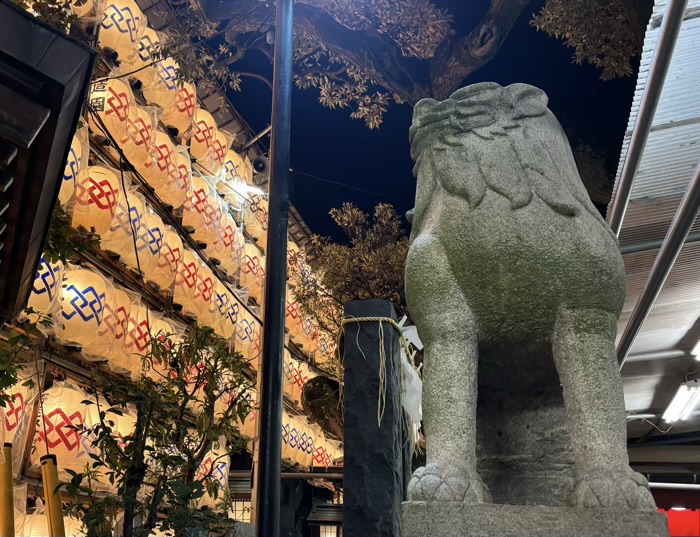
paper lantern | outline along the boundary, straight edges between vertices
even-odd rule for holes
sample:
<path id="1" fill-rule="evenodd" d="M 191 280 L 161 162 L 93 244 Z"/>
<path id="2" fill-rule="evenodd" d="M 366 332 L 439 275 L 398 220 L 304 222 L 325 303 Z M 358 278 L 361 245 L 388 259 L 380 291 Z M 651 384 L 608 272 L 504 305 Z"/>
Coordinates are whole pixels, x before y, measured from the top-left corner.
<path id="1" fill-rule="evenodd" d="M 72 209 L 73 198 L 79 177 L 83 174 L 87 167 L 89 152 L 87 144 L 87 129 L 83 128 L 77 130 L 73 138 L 64 170 L 63 179 L 59 194 L 59 201 L 66 212 L 70 212 Z"/>
<path id="2" fill-rule="evenodd" d="M 33 513 L 25 516 L 24 521 L 23 531 L 15 533 L 17 537 L 46 537 L 51 535 L 49 528 L 47 515 L 43 507 Z M 67 515 L 64 515 L 64 526 L 66 537 L 83 537 L 85 534 L 82 529 L 82 523 L 78 520 Z"/>
<path id="3" fill-rule="evenodd" d="M 179 84 L 178 78 L 179 66 L 171 57 L 167 57 L 153 64 L 152 68 L 145 70 L 140 78 L 143 85 L 143 94 L 145 98 L 149 103 L 157 105 L 161 107 L 174 105 Z"/>
<path id="4" fill-rule="evenodd" d="M 244 182 L 242 176 L 243 158 L 233 150 L 229 149 L 226 154 L 223 162 L 224 170 L 224 175 L 223 179 L 226 184 L 232 185 L 239 182 Z"/>
<path id="5" fill-rule="evenodd" d="M 200 264 L 200 260 L 197 255 L 187 248 L 183 248 L 182 258 L 179 264 L 178 271 L 175 282 L 174 295 L 174 302 L 181 305 L 183 314 L 197 317 L 199 313 L 199 308 L 195 306 L 195 298 L 198 294 L 197 285 L 197 277 Z"/>
<path id="6" fill-rule="evenodd" d="M 154 109 L 148 109 L 133 105 L 127 120 L 127 126 L 125 134 L 120 145 L 128 161 L 141 173 L 142 170 L 147 170 L 154 165 L 155 143 L 154 126 L 156 122 L 153 112 Z"/>
<path id="7" fill-rule="evenodd" d="M 47 443 L 51 454 L 56 455 L 60 480 L 71 479 L 66 469 L 81 472 L 84 468 L 85 464 L 91 461 L 88 455 L 91 447 L 86 437 L 81 435 L 79 429 L 84 426 L 89 428 L 92 424 L 87 419 L 87 406 L 81 402 L 89 397 L 84 391 L 70 381 L 55 381 L 52 387 L 45 391 L 43 405 L 44 415 L 39 415 L 34 442 L 34 448 L 30 456 L 31 466 L 39 466 L 40 458 L 47 454 L 46 447 Z"/>
<path id="8" fill-rule="evenodd" d="M 19 476 L 21 469 L 31 422 L 34 417 L 32 412 L 38 392 L 36 385 L 30 387 L 24 384 L 28 380 L 38 381 L 34 368 L 25 366 L 21 371 L 20 378 L 16 384 L 6 389 L 2 394 L 7 397 L 6 405 L 3 410 L 2 425 L 4 429 L 4 443 L 12 443 L 12 451 L 13 477 Z"/>
<path id="9" fill-rule="evenodd" d="M 175 282 L 183 252 L 183 246 L 182 241 L 177 233 L 169 226 L 164 226 L 161 248 L 157 266 L 150 274 L 150 279 L 155 283 L 163 290 L 171 289 Z"/>
<path id="10" fill-rule="evenodd" d="M 129 57 L 136 49 L 142 33 L 147 26 L 147 20 L 134 0 L 108 0 L 100 26 L 98 42 L 101 47 L 113 50 L 121 57 Z"/>
<path id="11" fill-rule="evenodd" d="M 179 83 L 175 92 L 174 101 L 169 101 L 166 103 L 159 103 L 163 111 L 161 120 L 166 126 L 177 129 L 180 136 L 187 137 L 191 134 L 192 125 L 197 103 L 196 90 L 195 86 L 189 83 Z"/>
<path id="12" fill-rule="evenodd" d="M 125 347 L 127 354 L 126 361 L 122 362 L 114 361 L 115 371 L 126 374 L 138 375 L 142 370 L 142 365 L 143 357 L 149 354 L 151 343 L 151 325 L 153 313 L 149 311 L 147 307 L 140 303 L 132 303 L 129 313 L 129 319 Z M 113 366 L 112 361 L 109 366 Z"/>
<path id="13" fill-rule="evenodd" d="M 249 242 L 245 244 L 243 259 L 241 263 L 241 285 L 249 288 L 250 295 L 261 303 L 262 291 L 264 272 L 263 266 L 261 261 L 262 255 L 257 247 Z"/>
<path id="14" fill-rule="evenodd" d="M 157 275 L 161 252 L 165 227 L 160 217 L 148 209 L 145 214 L 145 220 L 143 224 L 146 233 L 142 235 L 145 245 L 139 252 L 139 259 L 142 271 L 147 280 L 152 281 Z"/>
<path id="15" fill-rule="evenodd" d="M 236 258 L 236 243 L 237 239 L 236 235 L 240 233 L 235 221 L 228 211 L 223 211 L 219 227 L 220 232 L 211 248 L 210 257 L 217 259 L 220 263 L 220 267 L 225 270 L 228 274 L 233 275 L 236 273 L 239 267 L 240 260 Z"/>
<path id="16" fill-rule="evenodd" d="M 37 313 L 27 314 L 26 317 L 31 323 L 36 323 L 42 319 L 47 319 L 53 316 L 60 308 L 60 299 L 61 291 L 64 275 L 64 267 L 61 261 L 51 262 L 45 257 L 41 256 L 38 268 L 32 287 L 27 306 Z"/>
<path id="17" fill-rule="evenodd" d="M 214 327 L 217 333 L 226 340 L 230 339 L 234 336 L 236 324 L 240 307 L 238 301 L 223 283 L 217 279 L 216 284 L 216 289 L 215 302 L 217 309 L 217 318 Z"/>
<path id="18" fill-rule="evenodd" d="M 291 430 L 290 418 L 286 411 L 283 411 L 282 420 L 282 459 L 288 463 L 291 463 L 293 459 L 293 452 L 292 448 L 290 444 L 290 428 Z"/>
<path id="19" fill-rule="evenodd" d="M 194 115 L 193 122 L 193 133 L 190 142 L 190 152 L 193 158 L 205 162 L 210 155 L 215 133 L 217 129 L 216 123 L 211 114 L 202 108 L 197 108 Z"/>
<path id="20" fill-rule="evenodd" d="M 230 137 L 222 131 L 216 129 L 213 136 L 210 157 L 206 165 L 208 171 L 211 175 L 216 176 L 220 174 L 224 168 L 225 159 L 231 143 Z"/>
<path id="21" fill-rule="evenodd" d="M 296 360 L 292 358 L 288 350 L 285 347 L 284 352 L 283 374 L 284 380 L 283 389 L 285 395 L 294 401 L 294 390 L 295 384 L 293 378 L 296 364 Z"/>
<path id="22" fill-rule="evenodd" d="M 242 165 L 239 170 L 239 174 L 244 183 L 252 186 L 254 185 L 253 178 L 254 172 L 252 163 L 247 155 L 243 159 Z"/>
<path id="23" fill-rule="evenodd" d="M 160 39 L 157 32 L 149 27 L 144 25 L 143 31 L 141 35 L 134 51 L 130 54 L 124 55 L 120 55 L 121 70 L 125 73 L 131 73 L 137 71 L 132 75 L 142 81 L 146 78 L 152 79 L 155 75 L 153 72 L 153 63 L 158 56 L 161 44 Z"/>
<path id="24" fill-rule="evenodd" d="M 211 186 L 203 177 L 192 176 L 192 192 L 191 196 L 185 205 L 182 222 L 184 226 L 192 227 L 194 230 L 193 236 L 196 240 L 204 242 L 209 246 L 213 246 L 218 236 L 222 213 L 221 208 L 218 203 L 218 197 Z"/>
<path id="25" fill-rule="evenodd" d="M 133 98 L 131 90 L 125 79 L 113 78 L 92 84 L 89 96 L 89 102 L 92 109 L 100 119 L 101 123 L 95 120 L 91 112 L 88 117 L 88 124 L 93 133 L 107 138 L 111 135 L 117 142 L 123 139 L 126 133 L 128 120 L 133 104 Z"/>
<path id="26" fill-rule="evenodd" d="M 159 195 L 164 202 L 176 208 L 181 207 L 188 200 L 192 193 L 192 172 L 190 158 L 186 149 L 182 146 L 178 146 L 175 151 L 174 156 L 174 162 L 175 168 L 171 171 L 169 183 L 160 189 Z"/>
<path id="27" fill-rule="evenodd" d="M 78 181 L 75 194 L 75 204 L 72 217 L 72 227 L 77 228 L 81 226 L 89 231 L 93 227 L 96 233 L 101 235 L 110 229 L 117 210 L 121 185 L 120 179 L 111 169 L 100 166 L 91 166 L 87 171 Z"/>
<path id="28" fill-rule="evenodd" d="M 178 343 L 181 339 L 183 334 L 176 330 L 172 323 L 163 317 L 161 313 L 149 312 L 149 327 L 151 339 L 165 344 L 166 346 Z M 156 380 L 163 380 L 173 375 L 169 363 L 161 362 L 158 356 L 153 355 L 152 364 L 149 359 L 149 369 L 147 373 L 150 377 Z M 148 348 L 150 350 L 150 342 Z"/>
<path id="29" fill-rule="evenodd" d="M 156 130 L 153 138 L 154 142 L 154 148 L 155 166 L 144 170 L 144 178 L 156 191 L 159 197 L 170 188 L 169 184 L 176 173 L 176 168 L 177 164 L 175 147 L 168 135 L 159 129 Z"/>
<path id="30" fill-rule="evenodd" d="M 212 448 L 205 456 L 195 476 L 195 481 L 211 480 L 217 484 L 217 495 L 213 496 L 206 492 L 201 498 L 199 503 L 200 507 L 207 506 L 214 509 L 222 502 L 228 490 L 228 482 L 230 461 L 230 457 L 227 453 L 226 444 L 226 439 L 222 436 L 218 440 L 217 444 L 212 446 Z"/>
<path id="31" fill-rule="evenodd" d="M 109 230 L 101 234 L 101 249 L 119 254 L 126 264 L 135 267 L 134 240 L 134 232 L 137 238 L 144 232 L 142 228 L 145 218 L 145 205 L 141 196 L 134 190 L 121 191 L 119 193 L 114 217 Z"/>
<path id="32" fill-rule="evenodd" d="M 210 268 L 206 264 L 200 260 L 200 265 L 197 272 L 197 281 L 195 293 L 193 299 L 195 307 L 198 311 L 197 316 L 200 324 L 213 327 L 217 324 L 218 318 L 218 310 L 216 302 L 215 287 L 217 279 Z"/>
<path id="33" fill-rule="evenodd" d="M 56 328 L 56 336 L 63 343 L 67 344 L 88 345 L 95 342 L 101 326 L 104 315 L 104 307 L 107 294 L 111 292 L 112 288 L 105 278 L 99 274 L 88 269 L 73 267 L 69 267 L 66 271 L 65 282 L 61 294 L 61 311 L 59 317 L 59 324 Z"/>
<path id="34" fill-rule="evenodd" d="M 268 202 L 265 196 L 251 193 L 248 198 L 248 202 L 246 205 L 246 215 L 245 224 L 249 234 L 257 239 L 257 244 L 264 250 L 266 250 L 267 242 L 268 210 Z"/>
<path id="35" fill-rule="evenodd" d="M 129 317 L 132 303 L 135 299 L 127 292 L 117 286 L 113 286 L 108 292 L 104 302 L 104 312 L 102 322 L 97 334 L 97 338 L 83 347 L 82 354 L 87 358 L 93 357 L 107 359 L 110 364 L 124 364 L 128 358 L 126 347 L 126 339 L 128 331 Z"/>
<path id="36" fill-rule="evenodd" d="M 260 345 L 260 334 L 261 328 L 257 320 L 247 311 L 243 309 L 239 314 L 235 332 L 235 350 L 243 355 L 256 370 L 259 357 Z"/>
<path id="37" fill-rule="evenodd" d="M 240 435 L 244 438 L 251 439 L 257 437 L 257 426 L 258 404 L 257 391 L 251 387 L 244 396 L 250 403 L 250 409 L 247 415 L 242 421 L 238 421 Z"/>

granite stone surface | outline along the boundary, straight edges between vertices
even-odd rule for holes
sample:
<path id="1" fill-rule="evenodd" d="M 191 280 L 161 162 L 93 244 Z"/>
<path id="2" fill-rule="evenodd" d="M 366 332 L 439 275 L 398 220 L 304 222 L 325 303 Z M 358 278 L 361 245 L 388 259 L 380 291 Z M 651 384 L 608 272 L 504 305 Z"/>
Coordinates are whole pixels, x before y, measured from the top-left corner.
<path id="1" fill-rule="evenodd" d="M 616 324 L 625 298 L 624 269 L 616 238 L 591 202 L 577 172 L 567 138 L 548 106 L 546 94 L 534 87 L 518 83 L 504 88 L 494 83 L 481 83 L 458 90 L 446 101 L 423 100 L 416 105 L 410 135 L 412 156 L 416 163 L 417 191 L 406 270 L 406 297 L 411 316 L 424 343 L 423 410 L 427 465 L 416 471 L 409 485 L 409 500 L 429 502 L 430 509 L 449 504 L 453 514 L 487 502 L 574 508 L 582 536 L 585 532 L 585 508 L 591 508 L 591 525 L 601 510 L 654 512 L 655 505 L 644 478 L 630 469 L 627 455 L 624 398 L 615 352 Z M 419 535 L 410 523 L 403 535 Z"/>

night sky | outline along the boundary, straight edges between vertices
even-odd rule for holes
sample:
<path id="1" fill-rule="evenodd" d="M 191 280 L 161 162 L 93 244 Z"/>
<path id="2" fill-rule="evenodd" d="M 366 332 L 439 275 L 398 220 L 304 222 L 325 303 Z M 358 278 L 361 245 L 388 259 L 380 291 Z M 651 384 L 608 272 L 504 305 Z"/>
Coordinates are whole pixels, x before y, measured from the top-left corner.
<path id="1" fill-rule="evenodd" d="M 329 110 L 319 105 L 317 89 L 294 92 L 291 166 L 294 170 L 352 186 L 362 191 L 296 174 L 293 178 L 292 201 L 313 232 L 342 240 L 343 236 L 327 214 L 330 209 L 348 201 L 369 212 L 380 202 L 391 202 L 401 214 L 413 206 L 415 185 L 409 153 L 408 134 L 413 110 L 409 105 L 391 105 L 379 130 L 366 129 L 363 121 L 351 120 L 347 109 Z M 495 59 L 467 79 L 464 85 L 485 81 L 494 81 L 504 85 L 519 82 L 532 84 L 543 89 L 549 95 L 549 107 L 561 122 L 573 145 L 584 143 L 605 153 L 609 174 L 614 174 L 629 113 L 637 75 L 620 80 L 601 82 L 598 70 L 589 65 L 577 66 L 571 63 L 572 50 L 564 47 L 561 42 L 529 26 L 532 13 L 539 7 L 534 5 L 523 13 Z M 231 102 L 257 133 L 269 124 L 271 91 L 262 81 L 244 77 L 241 92 L 230 94 Z M 442 0 L 434 3 L 448 8 L 455 18 L 455 26 L 459 31 L 472 29 L 485 13 L 489 2 L 485 0 Z M 234 66 L 236 70 L 257 72 L 272 78 L 272 65 L 261 55 L 247 57 Z"/>

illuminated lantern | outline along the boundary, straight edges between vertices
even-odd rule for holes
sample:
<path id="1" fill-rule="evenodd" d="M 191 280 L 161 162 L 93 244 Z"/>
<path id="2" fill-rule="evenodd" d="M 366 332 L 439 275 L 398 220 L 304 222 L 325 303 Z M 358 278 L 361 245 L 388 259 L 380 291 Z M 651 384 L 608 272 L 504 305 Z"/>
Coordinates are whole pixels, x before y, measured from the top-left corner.
<path id="1" fill-rule="evenodd" d="M 253 180 L 253 167 L 252 163 L 246 155 L 243 160 L 242 165 L 239 170 L 239 174 L 244 183 L 252 186 L 254 185 Z"/>
<path id="2" fill-rule="evenodd" d="M 126 337 L 125 349 L 128 354 L 125 363 L 114 362 L 114 369 L 120 373 L 138 375 L 142 370 L 142 363 L 144 355 L 148 355 L 151 344 L 151 324 L 153 313 L 140 303 L 132 303 L 129 313 L 129 319 Z"/>
<path id="3" fill-rule="evenodd" d="M 200 161 L 205 162 L 210 155 L 215 133 L 217 129 L 216 123 L 211 114 L 202 108 L 197 108 L 194 115 L 193 133 L 190 142 L 190 152 L 192 157 Z"/>
<path id="4" fill-rule="evenodd" d="M 147 280 L 153 280 L 154 276 L 158 271 L 165 228 L 161 218 L 148 209 L 145 214 L 145 222 L 144 220 L 145 232 L 141 236 L 145 245 L 139 251 L 139 258 L 142 272 Z"/>
<path id="5" fill-rule="evenodd" d="M 175 280 L 174 297 L 174 302 L 181 305 L 183 314 L 197 316 L 199 315 L 199 310 L 195 305 L 195 298 L 198 294 L 197 285 L 197 278 L 200 265 L 200 260 L 197 255 L 187 248 L 183 248 L 182 257 L 178 267 L 178 273 Z"/>
<path id="6" fill-rule="evenodd" d="M 177 129 L 180 136 L 188 137 L 191 133 L 192 125 L 197 103 L 196 92 L 195 86 L 186 82 L 184 83 L 180 82 L 175 92 L 174 99 L 163 103 L 158 103 L 161 107 L 163 111 L 161 118 L 162 123 L 169 127 Z"/>
<path id="7" fill-rule="evenodd" d="M 318 344 L 319 330 L 311 318 L 303 316 L 301 326 L 302 324 L 301 343 L 306 353 L 313 353 L 317 350 Z"/>
<path id="8" fill-rule="evenodd" d="M 36 312 L 34 313 L 25 315 L 31 323 L 36 323 L 43 318 L 47 319 L 53 316 L 60 308 L 60 297 L 64 274 L 64 267 L 61 261 L 51 262 L 45 257 L 41 257 L 28 302 L 27 307 Z"/>
<path id="9" fill-rule="evenodd" d="M 261 261 L 262 255 L 257 247 L 249 242 L 245 244 L 243 259 L 241 263 L 241 285 L 249 288 L 250 296 L 254 297 L 259 303 L 262 295 L 262 288 L 264 272 L 263 266 Z"/>
<path id="10" fill-rule="evenodd" d="M 230 457 L 227 453 L 225 437 L 221 436 L 218 440 L 218 445 L 213 445 L 211 450 L 206 454 L 195 476 L 195 481 L 201 481 L 205 480 L 216 483 L 217 487 L 217 493 L 214 497 L 207 492 L 200 498 L 200 507 L 204 506 L 208 506 L 213 509 L 222 501 L 228 490 L 228 481 L 230 461 Z"/>
<path id="11" fill-rule="evenodd" d="M 240 265 L 240 260 L 237 254 L 237 236 L 240 232 L 234 219 L 226 210 L 222 215 L 220 226 L 220 232 L 212 248 L 211 257 L 220 260 L 220 265 L 228 274 L 233 275 L 236 273 Z"/>
<path id="12" fill-rule="evenodd" d="M 150 275 L 152 281 L 157 284 L 160 288 L 166 290 L 171 288 L 175 282 L 183 252 L 183 246 L 182 241 L 177 233 L 169 226 L 164 226 L 164 230 L 160 254 L 156 268 Z"/>
<path id="13" fill-rule="evenodd" d="M 137 239 L 144 232 L 142 228 L 144 224 L 146 208 L 143 199 L 133 190 L 125 192 L 120 192 L 114 218 L 108 231 L 101 235 L 101 247 L 105 250 L 119 254 L 127 265 L 136 266 L 133 235 L 135 232 Z"/>
<path id="14" fill-rule="evenodd" d="M 73 198 L 78 180 L 81 175 L 87 167 L 89 152 L 86 147 L 87 129 L 79 129 L 73 138 L 64 170 L 63 179 L 59 194 L 59 201 L 65 210 L 68 211 L 72 209 Z"/>
<path id="15" fill-rule="evenodd" d="M 235 333 L 235 350 L 243 355 L 256 370 L 259 356 L 260 344 L 260 326 L 257 320 L 246 309 L 239 312 Z"/>
<path id="16" fill-rule="evenodd" d="M 166 193 L 170 187 L 170 183 L 176 172 L 177 163 L 176 156 L 176 150 L 169 136 L 160 130 L 156 130 L 154 137 L 154 148 L 155 166 L 147 170 L 144 177 L 155 190 L 160 198 L 162 193 Z"/>
<path id="17" fill-rule="evenodd" d="M 249 200 L 246 206 L 246 213 L 245 224 L 248 231 L 253 237 L 257 238 L 258 245 L 265 250 L 266 249 L 268 217 L 268 201 L 264 196 L 251 193 L 249 196 Z"/>
<path id="18" fill-rule="evenodd" d="M 301 328 L 301 311 L 295 295 L 291 289 L 287 288 L 286 322 L 285 323 L 287 329 L 292 335 L 297 333 Z"/>
<path id="19" fill-rule="evenodd" d="M 120 145 L 128 161 L 139 171 L 146 170 L 154 165 L 155 144 L 154 127 L 154 118 L 145 108 L 134 105 L 127 120 L 127 128 L 123 141 Z"/>
<path id="20" fill-rule="evenodd" d="M 291 435 L 291 430 L 292 426 L 290 417 L 286 411 L 283 411 L 282 420 L 282 459 L 289 463 L 293 462 L 293 449 L 291 443 L 296 444 L 296 434 L 293 441 Z"/>
<path id="21" fill-rule="evenodd" d="M 51 535 L 49 528 L 47 515 L 43 506 L 33 513 L 25 516 L 23 531 L 15 533 L 17 537 L 46 537 Z M 82 529 L 82 522 L 68 515 L 64 515 L 64 527 L 66 537 L 83 537 L 85 534 Z"/>
<path id="22" fill-rule="evenodd" d="M 129 316 L 133 299 L 129 293 L 119 287 L 113 286 L 107 294 L 104 303 L 104 312 L 101 325 L 97 333 L 98 338 L 83 347 L 82 353 L 87 359 L 91 356 L 100 357 L 106 359 L 112 364 L 125 364 L 127 359 L 126 340 L 128 329 Z"/>
<path id="23" fill-rule="evenodd" d="M 215 301 L 217 308 L 217 318 L 214 327 L 219 335 L 227 340 L 232 338 L 235 333 L 236 324 L 240 307 L 238 300 L 218 278 L 216 284 L 216 294 Z"/>
<path id="24" fill-rule="evenodd" d="M 214 135 L 212 142 L 212 149 L 208 165 L 208 169 L 211 175 L 219 175 L 223 168 L 230 143 L 229 138 L 223 131 L 216 129 Z"/>
<path id="25" fill-rule="evenodd" d="M 31 422 L 33 418 L 31 409 L 38 392 L 36 385 L 30 387 L 24 384 L 28 380 L 38 381 L 34 369 L 29 370 L 25 365 L 22 374 L 22 378 L 14 385 L 6 389 L 3 394 L 7 399 L 3 414 L 3 419 L 5 435 L 4 442 L 12 444 L 13 476 L 17 477 L 20 473 Z"/>
<path id="26" fill-rule="evenodd" d="M 121 57 L 129 57 L 136 49 L 143 31 L 147 26 L 147 20 L 134 0 L 108 0 L 100 26 L 98 43 L 101 47 L 113 50 Z"/>
<path id="27" fill-rule="evenodd" d="M 95 342 L 103 320 L 105 300 L 112 287 L 103 276 L 90 270 L 76 267 L 70 267 L 66 270 L 65 281 L 61 294 L 61 310 L 56 328 L 56 336 L 62 343 L 70 343 L 82 346 Z"/>
<path id="28" fill-rule="evenodd" d="M 242 422 L 239 422 L 239 432 L 242 438 L 252 439 L 257 437 L 257 416 L 258 412 L 257 393 L 255 389 L 251 388 L 246 392 L 245 396 L 250 402 L 250 410 Z"/>
<path id="29" fill-rule="evenodd" d="M 96 114 L 101 120 L 102 124 L 94 119 L 92 112 L 88 115 L 90 129 L 96 134 L 108 138 L 110 134 L 117 142 L 124 138 L 127 130 L 127 123 L 133 104 L 133 97 L 129 86 L 125 79 L 113 78 L 92 84 L 89 96 L 89 103 Z"/>
<path id="30" fill-rule="evenodd" d="M 120 56 L 120 67 L 124 73 L 131 73 L 135 71 L 134 76 L 140 80 L 151 78 L 155 76 L 152 64 L 158 56 L 160 47 L 160 40 L 157 32 L 149 27 L 145 25 L 135 50 L 131 54 Z"/>
<path id="31" fill-rule="evenodd" d="M 142 72 L 141 79 L 143 86 L 143 93 L 145 98 L 149 103 L 157 105 L 161 107 L 173 105 L 177 94 L 179 65 L 171 57 L 167 57 L 155 63 L 152 67 Z"/>
<path id="32" fill-rule="evenodd" d="M 218 318 L 218 310 L 216 302 L 215 287 L 217 279 L 211 270 L 205 263 L 200 260 L 200 265 L 197 272 L 197 278 L 196 291 L 193 300 L 198 311 L 198 317 L 200 324 L 213 327 L 217 324 Z"/>
<path id="33" fill-rule="evenodd" d="M 162 186 L 159 191 L 159 195 L 164 202 L 176 208 L 178 208 L 185 204 L 191 195 L 192 189 L 192 176 L 191 163 L 189 155 L 185 147 L 179 146 L 175 149 L 174 158 L 174 169 L 171 170 L 170 179 L 167 185 Z"/>
<path id="34" fill-rule="evenodd" d="M 91 448 L 88 439 L 80 434 L 80 428 L 92 426 L 88 419 L 87 412 L 89 407 L 81 402 L 89 397 L 84 391 L 70 381 L 55 381 L 52 387 L 44 392 L 43 409 L 44 415 L 39 415 L 40 422 L 37 426 L 34 441 L 34 448 L 30 456 L 31 465 L 38 467 L 40 458 L 47 454 L 46 449 L 47 443 L 51 454 L 56 455 L 59 474 L 59 478 L 70 480 L 70 476 L 66 471 L 67 469 L 82 473 L 86 463 L 92 462 L 88 455 Z"/>
<path id="35" fill-rule="evenodd" d="M 192 194 L 185 206 L 182 222 L 184 226 L 192 227 L 194 230 L 193 236 L 196 240 L 204 242 L 209 246 L 213 246 L 218 236 L 219 228 L 222 214 L 221 207 L 218 203 L 218 196 L 213 190 L 210 184 L 202 177 L 192 176 Z"/>
<path id="36" fill-rule="evenodd" d="M 77 228 L 81 226 L 89 231 L 93 227 L 96 233 L 101 235 L 109 231 L 116 213 L 121 187 L 120 178 L 110 169 L 100 166 L 93 166 L 88 168 L 87 172 L 80 177 L 76 187 L 75 198 L 75 204 L 72 217 L 72 227 Z"/>
<path id="37" fill-rule="evenodd" d="M 285 347 L 284 352 L 284 358 L 283 369 L 284 383 L 283 385 L 284 395 L 294 400 L 294 390 L 295 384 L 293 378 L 294 372 L 296 369 L 296 360 L 292 358 L 288 350 Z"/>
<path id="38" fill-rule="evenodd" d="M 176 330 L 171 322 L 164 318 L 161 313 L 149 312 L 149 318 L 150 336 L 153 341 L 158 341 L 165 344 L 166 347 L 171 344 L 175 344 L 181 340 L 183 334 Z M 151 369 L 148 371 L 148 375 L 155 380 L 161 380 L 165 379 L 172 374 L 169 364 L 163 362 L 154 354 L 152 362 L 148 364 Z M 150 342 L 148 348 L 150 350 Z"/>
<path id="39" fill-rule="evenodd" d="M 232 185 L 238 182 L 244 182 L 241 175 L 243 163 L 242 157 L 234 151 L 229 149 L 226 154 L 224 160 L 224 182 L 230 185 Z"/>

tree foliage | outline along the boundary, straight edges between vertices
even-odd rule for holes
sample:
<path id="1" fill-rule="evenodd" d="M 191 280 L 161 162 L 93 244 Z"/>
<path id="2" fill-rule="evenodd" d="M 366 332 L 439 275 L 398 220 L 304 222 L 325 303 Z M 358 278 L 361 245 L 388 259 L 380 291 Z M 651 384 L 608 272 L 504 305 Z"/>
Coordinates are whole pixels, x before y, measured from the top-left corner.
<path id="1" fill-rule="evenodd" d="M 343 315 L 343 305 L 351 300 L 378 298 L 390 300 L 400 315 L 406 314 L 404 286 L 404 271 L 405 259 L 408 249 L 408 239 L 402 227 L 402 220 L 390 204 L 377 204 L 372 217 L 350 203 L 346 203 L 340 208 L 331 210 L 330 215 L 345 234 L 348 240 L 347 244 L 338 244 L 327 238 L 316 236 L 312 239 L 311 254 L 308 259 L 309 270 L 302 270 L 303 263 L 293 263 L 290 272 L 290 282 L 302 312 L 316 319 L 320 327 L 334 336 L 340 331 Z"/>

